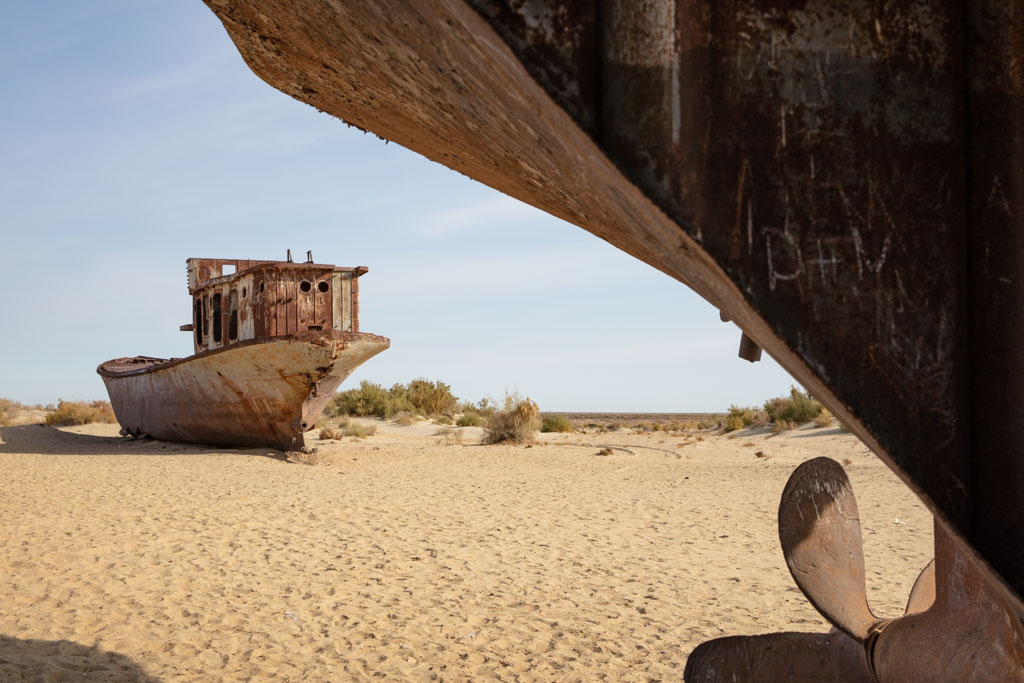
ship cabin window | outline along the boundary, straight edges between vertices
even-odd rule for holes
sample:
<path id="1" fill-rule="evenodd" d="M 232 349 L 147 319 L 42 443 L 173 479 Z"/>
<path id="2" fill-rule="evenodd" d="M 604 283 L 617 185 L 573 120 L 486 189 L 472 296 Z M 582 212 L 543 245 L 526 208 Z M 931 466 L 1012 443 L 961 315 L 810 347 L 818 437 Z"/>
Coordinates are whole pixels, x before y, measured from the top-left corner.
<path id="1" fill-rule="evenodd" d="M 312 287 L 311 283 L 307 281 L 301 281 L 300 288 L 302 292 L 306 293 L 311 291 Z"/>
<path id="2" fill-rule="evenodd" d="M 221 293 L 213 294 L 212 301 L 213 325 L 213 339 L 215 343 L 220 343 L 222 339 L 222 306 L 221 302 L 222 298 Z"/>
<path id="3" fill-rule="evenodd" d="M 239 318 L 238 307 L 238 294 L 236 289 L 231 289 L 229 296 L 229 314 L 228 337 L 230 341 L 236 340 L 238 336 L 238 322 Z"/>
<path id="4" fill-rule="evenodd" d="M 203 327 L 204 319 L 203 300 L 201 297 L 197 297 L 194 304 L 194 327 L 195 341 L 197 346 L 203 346 L 203 335 L 204 331 Z"/>
<path id="5" fill-rule="evenodd" d="M 265 287 L 265 283 L 261 281 L 260 284 L 260 291 L 261 293 L 264 292 Z"/>
<path id="6" fill-rule="evenodd" d="M 329 287 L 328 283 L 325 281 L 321 281 L 318 285 L 318 290 L 323 293 L 325 293 L 328 291 Z"/>
<path id="7" fill-rule="evenodd" d="M 242 293 L 241 295 L 243 299 L 246 298 L 247 292 L 246 286 L 242 288 Z"/>

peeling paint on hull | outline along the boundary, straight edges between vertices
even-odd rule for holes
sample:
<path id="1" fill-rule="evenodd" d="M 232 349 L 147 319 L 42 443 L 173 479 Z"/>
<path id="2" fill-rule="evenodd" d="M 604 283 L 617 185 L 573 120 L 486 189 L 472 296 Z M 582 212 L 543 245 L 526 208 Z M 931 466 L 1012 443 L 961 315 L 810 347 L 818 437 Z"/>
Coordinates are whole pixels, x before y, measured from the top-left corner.
<path id="1" fill-rule="evenodd" d="M 366 333 L 333 331 L 297 334 L 249 341 L 175 360 L 125 358 L 108 361 L 97 368 L 106 385 L 116 417 L 126 433 L 164 440 L 231 446 L 262 446 L 293 451 L 304 447 L 304 432 L 309 430 L 342 381 L 362 363 L 389 347 L 389 339 Z"/>

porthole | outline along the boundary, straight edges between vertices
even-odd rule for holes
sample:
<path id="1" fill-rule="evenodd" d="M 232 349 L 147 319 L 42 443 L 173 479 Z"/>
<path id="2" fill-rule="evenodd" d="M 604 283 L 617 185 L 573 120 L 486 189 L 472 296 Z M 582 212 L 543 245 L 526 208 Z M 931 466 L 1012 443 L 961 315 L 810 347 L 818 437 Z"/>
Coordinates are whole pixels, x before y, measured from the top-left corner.
<path id="1" fill-rule="evenodd" d="M 318 290 L 323 293 L 327 292 L 329 288 L 328 284 L 324 281 L 320 281 L 318 285 Z"/>
<path id="2" fill-rule="evenodd" d="M 300 285 L 300 288 L 302 292 L 310 292 L 312 288 L 312 286 L 310 282 L 306 281 L 302 281 Z"/>

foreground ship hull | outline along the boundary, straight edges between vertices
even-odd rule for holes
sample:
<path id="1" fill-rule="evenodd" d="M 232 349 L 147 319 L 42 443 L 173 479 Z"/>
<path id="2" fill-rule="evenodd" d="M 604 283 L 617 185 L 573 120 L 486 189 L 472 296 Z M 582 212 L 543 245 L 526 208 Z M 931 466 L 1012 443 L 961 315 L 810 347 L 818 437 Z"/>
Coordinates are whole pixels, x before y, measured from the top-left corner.
<path id="1" fill-rule="evenodd" d="M 357 332 L 312 332 L 241 342 L 186 358 L 168 361 L 143 357 L 115 359 L 100 365 L 97 371 L 104 379 L 116 417 L 127 434 L 146 435 L 162 440 L 234 446 L 265 446 L 289 451 L 304 448 L 304 432 L 309 430 L 342 381 L 366 360 L 389 347 L 388 338 Z"/>

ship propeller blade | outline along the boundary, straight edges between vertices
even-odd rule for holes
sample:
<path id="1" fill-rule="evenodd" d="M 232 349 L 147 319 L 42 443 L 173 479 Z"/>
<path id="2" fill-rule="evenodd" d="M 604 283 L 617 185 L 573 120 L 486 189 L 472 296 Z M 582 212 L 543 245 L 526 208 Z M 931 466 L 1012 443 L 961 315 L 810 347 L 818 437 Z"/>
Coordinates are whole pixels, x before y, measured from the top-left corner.
<path id="1" fill-rule="evenodd" d="M 685 683 L 712 683 L 798 681 L 810 683 L 845 681 L 852 683 L 872 683 L 876 680 L 869 669 L 863 645 L 840 631 L 834 629 L 829 633 L 804 633 L 790 632 L 751 636 L 724 637 L 703 643 L 690 654 L 684 673 Z"/>
<path id="2" fill-rule="evenodd" d="M 905 611 L 906 615 L 924 612 L 935 602 L 936 594 L 935 562 L 933 558 L 923 569 L 916 580 L 912 588 Z"/>
<path id="3" fill-rule="evenodd" d="M 863 643 L 879 620 L 871 612 L 867 602 L 861 530 L 856 502 L 849 479 L 840 465 L 829 458 L 817 458 L 801 464 L 792 474 L 783 492 L 779 510 L 779 535 L 785 558 L 795 582 L 814 607 L 837 628 Z"/>

